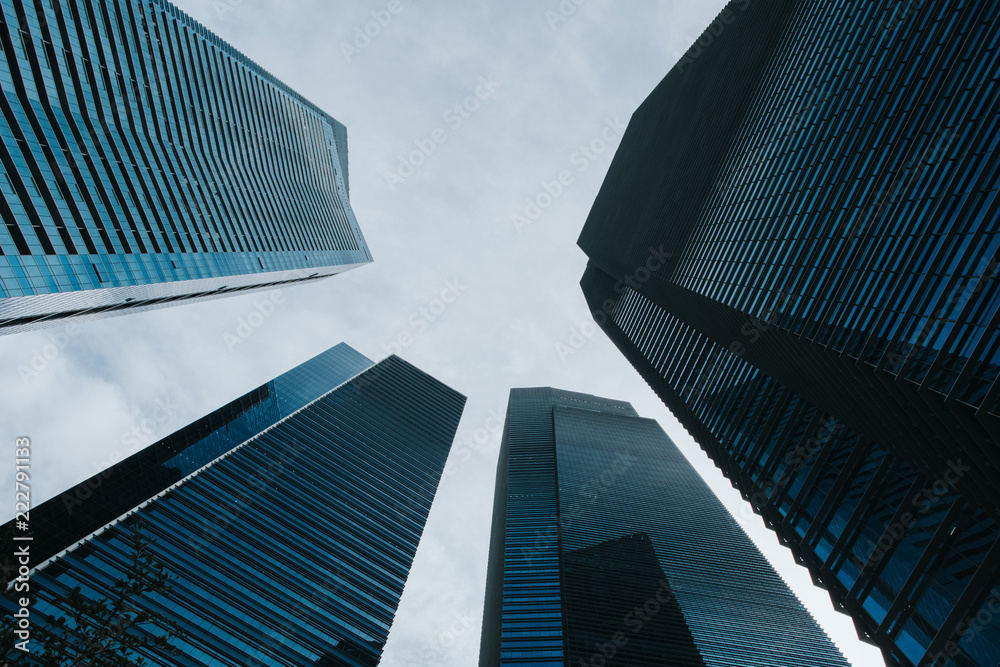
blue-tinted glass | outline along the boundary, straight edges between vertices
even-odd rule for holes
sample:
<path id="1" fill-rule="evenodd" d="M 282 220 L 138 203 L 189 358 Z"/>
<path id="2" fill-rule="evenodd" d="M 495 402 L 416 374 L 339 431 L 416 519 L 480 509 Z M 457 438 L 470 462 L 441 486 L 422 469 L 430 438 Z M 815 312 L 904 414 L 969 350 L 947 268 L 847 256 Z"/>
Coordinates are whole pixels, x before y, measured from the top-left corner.
<path id="1" fill-rule="evenodd" d="M 177 658 L 151 647 L 138 652 L 157 665 L 377 665 L 464 405 L 464 397 L 394 356 L 374 365 L 347 345 L 339 345 L 281 376 L 256 391 L 173 436 L 179 443 L 200 427 L 215 426 L 210 436 L 190 443 L 198 458 L 205 448 L 224 453 L 169 488 L 158 483 L 171 475 L 139 477 L 135 456 L 117 465 L 115 474 L 131 474 L 130 485 L 103 486 L 67 515 L 59 497 L 32 511 L 32 566 L 54 549 L 57 556 L 32 573 L 32 587 L 39 597 L 32 614 L 36 628 L 46 625 L 54 615 L 68 615 L 65 593 L 77 585 L 90 598 L 109 595 L 111 584 L 127 570 L 132 547 L 128 522 L 107 523 L 78 543 L 78 518 L 100 516 L 109 507 L 142 519 L 156 555 L 175 580 L 169 593 L 145 594 L 129 602 L 138 608 L 154 610 L 183 629 L 187 637 L 172 641 L 183 653 Z M 3 596 L 0 603 L 8 620 L 15 603 Z M 2 528 L 6 544 L 14 532 L 13 521 Z M 39 538 L 55 535 L 65 543 L 53 545 Z M 171 437 L 144 450 L 154 454 Z"/>
<path id="2" fill-rule="evenodd" d="M 165 0 L 52 0 L 39 4 L 17 0 L 1 0 L 0 42 L 15 45 L 0 52 L 0 81 L 8 101 L 0 115 L 0 309 L 0 334 L 45 326 L 66 317 L 94 317 L 318 279 L 373 261 L 348 200 L 347 129 Z M 266 298 L 248 319 L 268 316 L 276 304 Z"/>
<path id="3" fill-rule="evenodd" d="M 546 388 L 512 390 L 498 473 L 480 665 L 529 665 L 545 655 L 562 658 L 552 664 L 685 665 L 693 667 L 709 665 L 846 665 L 839 653 L 655 422 L 639 418 L 628 403 Z"/>
<path id="4" fill-rule="evenodd" d="M 1000 476 L 995 455 L 1000 438 L 1000 254 L 998 193 L 1000 100 L 997 96 L 1000 5 L 986 0 L 819 2 L 731 3 L 632 116 L 628 129 L 578 241 L 591 260 L 581 283 L 595 319 L 721 469 L 843 609 L 852 614 L 861 634 L 879 644 L 889 664 L 926 665 L 940 654 L 960 665 L 994 665 L 962 644 L 962 619 L 980 608 L 979 593 L 998 583 Z M 986 631 L 975 645 L 985 657 L 997 646 Z"/>

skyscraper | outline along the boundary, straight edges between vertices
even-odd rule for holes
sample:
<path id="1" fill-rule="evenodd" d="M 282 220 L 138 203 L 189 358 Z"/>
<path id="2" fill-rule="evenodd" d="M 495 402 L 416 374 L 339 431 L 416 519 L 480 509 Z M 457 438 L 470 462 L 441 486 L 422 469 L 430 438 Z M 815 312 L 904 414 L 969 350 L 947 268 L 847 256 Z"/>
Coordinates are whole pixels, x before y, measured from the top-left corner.
<path id="1" fill-rule="evenodd" d="M 996 84 L 1000 6 L 991 2 L 840 3 L 780 1 L 763 3 L 732 2 L 635 112 L 578 242 L 590 261 L 581 284 L 595 319 L 689 431 L 843 610 L 851 612 L 862 638 L 876 643 L 893 665 L 996 665 L 1000 658 L 1000 474 L 996 449 L 1000 433 L 1000 314 L 997 139 L 1000 108 Z"/>
<path id="2" fill-rule="evenodd" d="M 373 261 L 349 203 L 346 128 L 165 0 L 54 0 L 38 3 L 14 0 L 3 3 L 0 30 L 0 78 L 6 94 L 0 104 L 0 284 L 0 334 L 46 326 L 68 317 L 93 317 L 320 279 Z"/>
<path id="3" fill-rule="evenodd" d="M 640 418 L 628 403 L 547 388 L 511 390 L 498 467 L 480 658 L 481 667 L 508 665 L 595 667 L 605 665 L 654 667 L 661 665 L 759 667 L 842 665 L 848 664 L 654 420 Z"/>
<path id="4" fill-rule="evenodd" d="M 176 579 L 168 595 L 145 594 L 129 604 L 156 612 L 186 634 L 172 643 L 183 652 L 178 658 L 150 648 L 141 652 L 155 664 L 368 666 L 377 665 L 466 399 L 394 355 L 375 364 L 345 345 L 339 345 L 32 510 L 28 532 L 11 522 L 2 527 L 4 545 L 29 545 L 32 572 L 26 579 L 37 599 L 30 611 L 36 640 L 55 617 L 70 617 L 67 592 L 78 585 L 91 600 L 110 595 L 111 585 L 131 560 L 131 517 L 140 518 L 152 536 L 154 553 Z M 18 611 L 13 598 L 0 597 L 5 623 Z M 33 540 L 11 542 L 25 534 Z"/>

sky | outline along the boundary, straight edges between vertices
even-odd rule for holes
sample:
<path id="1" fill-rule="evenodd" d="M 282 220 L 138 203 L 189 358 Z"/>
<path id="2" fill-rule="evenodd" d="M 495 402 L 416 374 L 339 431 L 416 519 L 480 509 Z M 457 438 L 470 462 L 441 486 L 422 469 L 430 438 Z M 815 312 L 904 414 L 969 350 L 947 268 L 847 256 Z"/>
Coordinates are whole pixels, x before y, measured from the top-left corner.
<path id="1" fill-rule="evenodd" d="M 496 0 L 460 3 L 442 0 L 176 0 L 175 4 L 348 127 L 350 198 L 375 263 L 317 283 L 26 333 L 0 337 L 0 443 L 28 435 L 32 440 L 34 506 L 341 341 L 376 361 L 393 352 L 469 397 L 384 653 L 383 667 L 465 666 L 477 664 L 496 463 L 501 432 L 492 416 L 503 416 L 510 387 L 552 386 L 631 402 L 641 416 L 656 419 L 854 666 L 884 666 L 878 650 L 859 641 L 849 617 L 834 611 L 831 601 L 758 518 L 591 319 L 578 284 L 587 258 L 575 244 L 629 117 L 726 3 L 716 0 L 617 2 L 609 0 Z M 243 343 L 232 342 L 241 321 L 260 308 L 271 312 Z M 23 373 L 47 344 L 59 351 L 35 374 Z M 1 475 L 0 493 L 13 497 L 12 475 Z M 5 503 L 3 521 L 14 513 Z"/>

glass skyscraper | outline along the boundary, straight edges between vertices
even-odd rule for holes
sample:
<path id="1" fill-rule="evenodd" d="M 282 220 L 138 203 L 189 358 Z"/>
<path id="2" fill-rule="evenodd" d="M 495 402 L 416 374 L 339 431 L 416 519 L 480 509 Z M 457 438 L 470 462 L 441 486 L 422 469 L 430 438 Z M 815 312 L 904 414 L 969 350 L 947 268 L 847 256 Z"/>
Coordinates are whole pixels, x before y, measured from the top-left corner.
<path id="1" fill-rule="evenodd" d="M 69 617 L 66 594 L 77 585 L 92 599 L 109 595 L 110 583 L 125 571 L 132 555 L 130 518 L 139 517 L 155 541 L 151 548 L 175 580 L 168 594 L 144 594 L 131 604 L 157 612 L 184 631 L 184 637 L 172 641 L 183 653 L 174 656 L 151 649 L 141 655 L 156 665 L 281 665 L 357 667 L 377 665 L 465 404 L 465 398 L 394 355 L 376 364 L 342 343 L 30 511 L 30 542 L 11 540 L 24 534 L 12 521 L 0 529 L 5 546 L 29 544 L 31 557 L 32 625 L 38 630 L 60 615 Z M 9 591 L 0 600 L 5 623 L 17 609 Z"/>
<path id="2" fill-rule="evenodd" d="M 999 4 L 983 1 L 901 2 L 777 1 L 762 3 L 732 2 L 635 112 L 578 242 L 590 260 L 581 284 L 594 318 L 725 474 L 857 625 L 859 636 L 880 646 L 890 665 L 960 667 L 1000 663 L 1000 382 L 1000 199 Z"/>
<path id="3" fill-rule="evenodd" d="M 667 666 L 798 667 L 847 666 L 845 660 L 655 421 L 640 418 L 628 403 L 549 388 L 511 390 L 498 467 L 480 658 L 481 667 L 505 665 L 568 667 L 611 665 L 646 667 Z"/>
<path id="4" fill-rule="evenodd" d="M 0 35 L 0 215 L 0 334 L 46 326 L 66 317 L 92 317 L 320 279 L 373 261 L 349 203 L 346 128 L 165 0 L 1 0 Z"/>

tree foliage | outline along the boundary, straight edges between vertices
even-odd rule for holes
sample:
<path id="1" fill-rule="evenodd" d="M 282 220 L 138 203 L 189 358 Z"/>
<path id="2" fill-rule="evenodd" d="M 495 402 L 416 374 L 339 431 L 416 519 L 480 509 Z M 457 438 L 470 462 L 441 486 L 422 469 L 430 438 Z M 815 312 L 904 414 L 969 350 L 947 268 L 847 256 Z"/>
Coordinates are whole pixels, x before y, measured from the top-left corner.
<path id="1" fill-rule="evenodd" d="M 184 630 L 158 612 L 145 608 L 141 598 L 155 594 L 166 595 L 172 587 L 173 577 L 152 550 L 155 543 L 143 521 L 133 517 L 125 527 L 133 544 L 123 576 L 112 584 L 108 594 L 93 598 L 83 594 L 79 585 L 55 604 L 64 615 L 40 619 L 32 601 L 32 616 L 30 650 L 29 654 L 13 648 L 16 638 L 11 615 L 5 615 L 0 635 L 5 649 L 5 665 L 34 665 L 42 667 L 141 667 L 148 664 L 139 652 L 150 649 L 170 653 L 180 653 L 172 641 L 185 638 Z"/>

